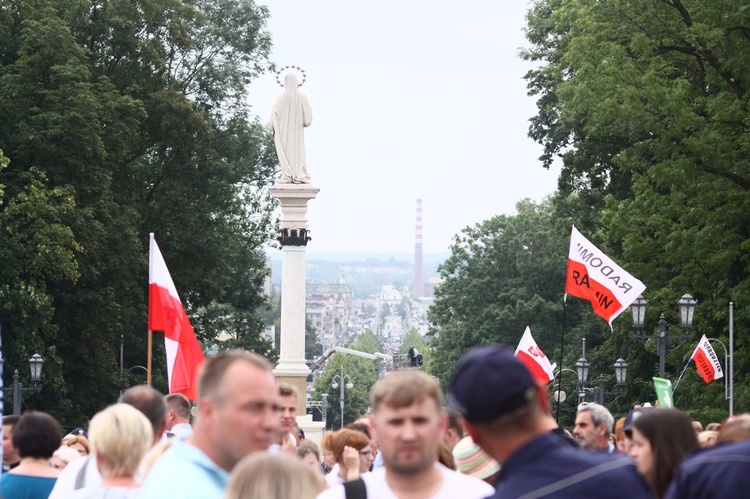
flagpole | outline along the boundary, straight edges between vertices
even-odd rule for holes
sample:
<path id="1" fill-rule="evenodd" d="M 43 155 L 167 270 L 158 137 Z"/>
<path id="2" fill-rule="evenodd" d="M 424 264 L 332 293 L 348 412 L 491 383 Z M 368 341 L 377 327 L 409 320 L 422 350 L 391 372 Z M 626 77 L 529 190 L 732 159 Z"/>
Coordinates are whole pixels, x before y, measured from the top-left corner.
<path id="1" fill-rule="evenodd" d="M 148 330 L 148 341 L 147 364 L 147 386 L 152 387 L 152 374 L 151 376 L 152 370 L 152 349 L 153 335 L 152 330 Z"/>
<path id="2" fill-rule="evenodd" d="M 149 319 L 149 324 L 147 346 L 147 386 L 152 387 L 152 356 L 153 332 L 150 328 L 151 324 Z M 152 282 L 153 256 L 153 246 L 155 245 L 154 234 L 152 231 L 149 235 L 149 313 L 150 315 L 151 299 L 150 301 L 151 295 L 150 283 Z"/>
<path id="3" fill-rule="evenodd" d="M 672 397 L 674 400 L 674 394 L 684 374 L 690 363 L 693 359 L 691 357 L 686 364 L 681 373 L 677 381 L 674 386 L 672 393 Z"/>
<path id="4" fill-rule="evenodd" d="M 734 400 L 733 396 L 734 388 L 733 374 L 734 354 L 734 303 L 730 301 L 729 306 L 729 353 L 728 372 L 729 400 L 729 416 L 732 416 L 734 412 Z"/>
<path id="5" fill-rule="evenodd" d="M 561 373 L 563 367 L 563 361 L 564 339 L 565 325 L 566 321 L 567 299 L 567 292 L 564 296 L 563 313 L 562 327 L 561 340 L 561 346 L 559 368 Z M 556 404 L 556 421 L 559 426 L 560 404 L 560 397 L 558 393 Z"/>

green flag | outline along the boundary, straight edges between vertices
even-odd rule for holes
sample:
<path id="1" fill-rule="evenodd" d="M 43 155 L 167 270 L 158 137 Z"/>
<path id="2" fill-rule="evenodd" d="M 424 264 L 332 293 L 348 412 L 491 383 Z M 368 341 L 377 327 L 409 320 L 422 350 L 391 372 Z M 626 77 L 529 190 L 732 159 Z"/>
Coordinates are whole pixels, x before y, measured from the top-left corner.
<path id="1" fill-rule="evenodd" d="M 660 408 L 661 407 L 666 407 L 670 408 L 673 407 L 672 390 L 672 385 L 670 380 L 662 378 L 656 377 L 652 377 Z"/>

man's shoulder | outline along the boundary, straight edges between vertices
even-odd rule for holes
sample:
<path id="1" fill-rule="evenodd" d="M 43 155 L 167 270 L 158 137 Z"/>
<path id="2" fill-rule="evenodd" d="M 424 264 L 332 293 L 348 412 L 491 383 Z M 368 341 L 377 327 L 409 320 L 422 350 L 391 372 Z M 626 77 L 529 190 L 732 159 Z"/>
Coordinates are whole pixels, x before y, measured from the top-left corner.
<path id="1" fill-rule="evenodd" d="M 142 499 L 172 496 L 184 498 L 199 497 L 222 497 L 229 477 L 228 473 L 214 464 L 207 455 L 194 446 L 180 442 L 175 442 L 156 462 L 144 481 L 140 495 Z"/>
<path id="2" fill-rule="evenodd" d="M 747 440 L 739 442 L 719 445 L 698 452 L 686 458 L 683 464 L 688 467 L 705 463 L 724 463 L 734 461 L 744 463 L 748 463 L 748 457 L 750 457 L 750 440 Z"/>
<path id="3" fill-rule="evenodd" d="M 648 487 L 637 471 L 632 459 L 626 456 L 586 451 L 562 445 L 552 445 L 546 453 L 526 457 L 523 462 L 514 461 L 501 472 L 495 497 L 518 497 L 533 491 L 541 497 L 593 497 L 604 487 L 608 487 L 613 493 L 612 497 L 634 498 L 652 497 Z M 613 484 L 617 489 L 610 489 Z M 507 468 L 513 468 L 510 473 Z"/>
<path id="4" fill-rule="evenodd" d="M 676 472 L 674 478 L 664 497 L 670 498 L 715 497 L 732 497 L 745 495 L 750 487 L 750 440 L 738 443 L 721 445 L 709 449 L 701 450 L 685 459 Z"/>

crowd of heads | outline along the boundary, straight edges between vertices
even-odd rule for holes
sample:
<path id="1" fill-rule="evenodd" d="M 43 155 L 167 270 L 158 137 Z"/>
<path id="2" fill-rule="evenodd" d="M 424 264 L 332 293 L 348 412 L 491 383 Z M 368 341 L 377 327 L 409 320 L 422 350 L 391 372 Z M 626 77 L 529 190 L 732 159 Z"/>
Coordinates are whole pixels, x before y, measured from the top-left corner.
<path id="1" fill-rule="evenodd" d="M 93 458 L 99 481 L 86 487 L 121 486 L 142 487 L 143 498 L 160 496 L 152 490 L 173 490 L 179 498 L 180 479 L 189 482 L 193 477 L 187 468 L 184 477 L 175 477 L 169 462 L 185 451 L 185 445 L 197 448 L 218 475 L 217 490 L 226 491 L 226 497 L 311 498 L 338 484 L 365 478 L 378 467 L 390 475 L 389 486 L 409 486 L 439 469 L 448 469 L 497 487 L 497 494 L 511 496 L 525 488 L 505 466 L 515 470 L 531 447 L 544 445 L 544 454 L 563 459 L 572 470 L 589 473 L 618 456 L 627 461 L 629 468 L 614 460 L 608 473 L 597 473 L 592 488 L 616 479 L 634 497 L 640 497 L 638 478 L 653 497 L 668 497 L 682 463 L 702 449 L 750 440 L 750 414 L 733 417 L 721 424 L 702 425 L 678 409 L 639 406 L 617 421 L 605 406 L 595 403 L 580 403 L 571 434 L 552 423 L 547 389 L 506 349 L 491 347 L 469 351 L 457 367 L 446 406 L 438 381 L 419 370 L 399 370 L 381 379 L 370 391 L 370 413 L 338 430 L 325 432 L 318 444 L 307 439 L 297 423 L 298 392 L 291 384 L 277 383 L 265 358 L 239 351 L 223 352 L 206 360 L 198 379 L 198 399 L 194 405 L 181 393 L 163 396 L 150 387 L 138 386 L 124 392 L 117 403 L 94 415 L 86 430 L 78 428 L 65 436 L 55 418 L 38 410 L 3 418 L 3 463 L 5 472 L 25 462 L 49 462 L 49 469 L 39 476 L 53 481 L 62 472 L 50 497 L 67 497 L 71 481 L 62 486 L 68 465 Z M 540 490 L 552 490 L 572 480 L 537 464 L 528 464 L 538 476 Z M 186 425 L 191 432 L 184 442 L 175 430 Z M 165 489 L 162 481 L 176 481 Z"/>

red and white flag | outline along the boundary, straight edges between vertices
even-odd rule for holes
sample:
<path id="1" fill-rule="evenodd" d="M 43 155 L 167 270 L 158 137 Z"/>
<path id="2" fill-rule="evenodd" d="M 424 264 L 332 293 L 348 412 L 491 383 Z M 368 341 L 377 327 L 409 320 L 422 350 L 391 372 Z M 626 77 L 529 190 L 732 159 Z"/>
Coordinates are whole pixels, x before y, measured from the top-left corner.
<path id="1" fill-rule="evenodd" d="M 538 346 L 531 334 L 528 325 L 515 352 L 515 356 L 530 370 L 535 380 L 547 383 L 554 379 L 554 369 L 555 365 L 551 365 L 549 360 Z"/>
<path id="2" fill-rule="evenodd" d="M 695 362 L 698 372 L 706 383 L 710 383 L 712 381 L 723 377 L 723 373 L 719 359 L 712 347 L 709 340 L 703 335 L 691 357 Z"/>
<path id="3" fill-rule="evenodd" d="M 626 308 L 637 299 L 645 289 L 645 285 L 621 268 L 589 241 L 573 226 L 571 236 L 566 285 L 566 293 L 590 301 L 595 313 L 606 320 L 611 326 L 614 319 Z"/>
<path id="4" fill-rule="evenodd" d="M 197 377 L 198 370 L 205 357 L 179 297 L 165 262 L 152 233 L 150 237 L 149 279 L 149 310 L 148 327 L 150 331 L 164 331 L 167 360 L 169 393 L 182 393 L 192 401 L 196 401 Z"/>

